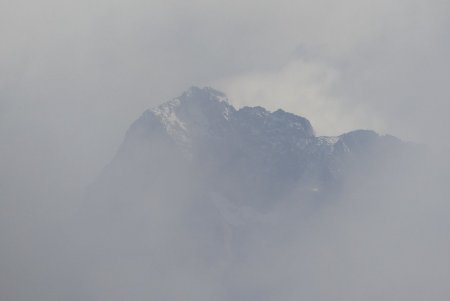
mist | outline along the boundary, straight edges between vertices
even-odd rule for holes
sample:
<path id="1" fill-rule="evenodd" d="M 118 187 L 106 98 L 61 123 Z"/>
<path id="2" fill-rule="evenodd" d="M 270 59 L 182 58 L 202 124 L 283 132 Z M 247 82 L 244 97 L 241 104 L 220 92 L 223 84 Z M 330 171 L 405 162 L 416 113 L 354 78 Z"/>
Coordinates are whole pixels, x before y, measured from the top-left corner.
<path id="1" fill-rule="evenodd" d="M 317 1 L 244 1 L 190 1 L 83 1 L 73 2 L 44 0 L 40 2 L 0 0 L 0 245 L 0 300 L 269 300 L 328 299 L 448 300 L 449 292 L 445 281 L 449 278 L 449 173 L 448 151 L 450 64 L 450 7 L 448 1 Z M 146 110 L 173 98 L 192 85 L 216 87 L 226 93 L 234 107 L 262 106 L 274 112 L 279 108 L 309 118 L 317 135 L 339 135 L 355 129 L 371 129 L 421 144 L 425 154 L 372 159 L 375 165 L 348 173 L 338 194 L 316 203 L 310 199 L 292 204 L 301 194 L 301 189 L 274 201 L 271 211 L 247 205 L 241 207 L 210 194 L 210 182 L 197 168 L 175 158 L 172 145 L 154 149 L 166 163 L 171 153 L 172 165 L 157 165 L 136 154 L 127 178 L 120 173 L 121 195 L 114 191 L 93 200 L 88 197 L 99 179 L 116 158 L 130 125 Z M 138 183 L 150 181 L 141 176 L 147 166 L 158 173 L 149 187 Z M 234 213 L 224 221 L 222 214 Z M 228 190 L 243 189 L 229 185 Z"/>
<path id="2" fill-rule="evenodd" d="M 73 288 L 85 300 L 144 300 L 149 298 L 160 300 L 296 300 L 300 299 L 399 300 L 445 300 L 449 293 L 447 283 L 449 275 L 448 205 L 450 165 L 446 154 L 432 154 L 428 148 L 398 153 L 364 155 L 364 166 L 358 164 L 347 173 L 341 188 L 330 195 L 311 198 L 304 194 L 302 188 L 291 190 L 289 195 L 273 199 L 269 206 L 262 206 L 257 199 L 230 199 L 210 192 L 215 190 L 198 165 L 183 164 L 174 157 L 173 147 L 162 145 L 140 146 L 136 149 L 157 151 L 158 160 L 142 161 L 138 153 L 115 162 L 105 171 L 107 175 L 91 194 L 80 215 L 76 217 L 71 236 L 75 243 L 67 253 L 73 256 L 63 267 L 69 269 L 80 286 Z M 130 160 L 136 163 L 129 171 L 121 169 L 120 175 L 113 172 L 115 166 L 129 166 L 121 160 Z M 142 176 L 148 171 L 146 164 L 150 164 L 154 179 Z M 154 157 L 144 150 L 144 158 Z M 234 193 L 243 187 L 233 186 Z"/>

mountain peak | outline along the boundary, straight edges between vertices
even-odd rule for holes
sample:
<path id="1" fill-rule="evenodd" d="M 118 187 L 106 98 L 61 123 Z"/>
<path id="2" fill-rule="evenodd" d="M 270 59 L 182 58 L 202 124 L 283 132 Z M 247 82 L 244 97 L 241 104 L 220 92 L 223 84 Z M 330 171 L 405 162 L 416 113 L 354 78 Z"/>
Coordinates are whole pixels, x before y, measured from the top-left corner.
<path id="1" fill-rule="evenodd" d="M 273 112 L 261 107 L 243 107 L 238 110 L 228 103 L 225 94 L 209 87 L 204 88 L 192 87 L 180 96 L 148 111 L 131 126 L 121 147 L 110 168 L 113 174 L 121 174 L 125 167 L 132 171 L 136 169 L 143 174 L 137 173 L 136 178 L 147 179 L 148 174 L 158 175 L 162 173 L 172 176 L 171 172 L 184 164 L 194 167 L 203 181 L 210 183 L 210 189 L 239 202 L 244 202 L 249 199 L 261 204 L 289 193 L 298 186 L 308 194 L 326 190 L 338 184 L 343 175 L 355 165 L 364 164 L 370 156 L 395 150 L 400 142 L 392 142 L 372 131 L 358 130 L 335 137 L 317 137 L 309 121 L 305 118 L 280 109 Z"/>
<path id="2" fill-rule="evenodd" d="M 181 101 L 186 102 L 192 102 L 190 101 L 199 102 L 223 102 L 228 103 L 228 99 L 224 93 L 214 89 L 210 87 L 206 87 L 200 88 L 201 87 L 192 86 L 179 97 L 177 98 Z"/>
<path id="3" fill-rule="evenodd" d="M 168 118 L 172 120 L 175 118 L 189 119 L 199 121 L 205 117 L 216 118 L 218 117 L 227 119 L 230 112 L 235 111 L 234 107 L 230 105 L 225 94 L 219 91 L 209 87 L 200 88 L 193 86 L 176 98 L 150 110 L 149 111 L 160 118 L 163 121 Z"/>
<path id="4" fill-rule="evenodd" d="M 209 87 L 200 88 L 193 86 L 176 98 L 147 111 L 136 123 L 147 129 L 153 127 L 156 121 L 157 127 L 162 127 L 171 138 L 183 146 L 191 145 L 192 140 L 201 137 L 220 137 L 230 135 L 251 135 L 245 139 L 272 140 L 290 140 L 295 141 L 315 136 L 314 131 L 310 123 L 306 118 L 280 110 L 271 112 L 262 107 L 243 107 L 238 110 L 231 105 L 224 93 Z"/>

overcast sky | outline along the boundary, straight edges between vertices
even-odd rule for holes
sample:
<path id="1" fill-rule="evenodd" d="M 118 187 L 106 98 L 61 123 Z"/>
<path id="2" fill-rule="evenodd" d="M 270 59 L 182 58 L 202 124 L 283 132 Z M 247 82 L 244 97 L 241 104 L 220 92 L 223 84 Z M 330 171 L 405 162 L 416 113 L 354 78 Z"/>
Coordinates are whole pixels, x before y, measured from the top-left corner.
<path id="1" fill-rule="evenodd" d="M 0 138 L 2 142 L 2 177 L 8 180 L 30 178 L 29 171 L 22 166 L 32 167 L 36 174 L 45 174 L 49 183 L 61 179 L 61 172 L 81 186 L 95 175 L 113 156 L 128 126 L 146 109 L 177 96 L 191 85 L 211 86 L 226 92 L 234 105 L 262 105 L 270 109 L 282 108 L 309 118 L 319 135 L 333 135 L 358 128 L 369 128 L 405 139 L 450 148 L 449 132 L 450 42 L 450 0 L 415 1 L 359 0 L 331 1 L 327 0 L 303 1 L 124 1 L 86 0 L 76 1 L 46 0 L 42 1 L 2 0 L 0 4 Z"/>
<path id="2" fill-rule="evenodd" d="M 3 247 L 0 251 L 1 283 L 4 287 L 16 287 L 10 292 L 23 291 L 23 282 L 31 295 L 47 285 L 40 273 L 48 270 L 56 251 L 41 242 L 50 242 L 56 223 L 65 219 L 84 189 L 113 157 L 128 127 L 146 109 L 176 97 L 191 86 L 211 86 L 226 93 L 235 107 L 260 105 L 272 110 L 280 108 L 309 118 L 318 135 L 335 135 L 358 128 L 370 129 L 440 148 L 450 149 L 450 0 L 300 0 L 296 1 L 178 0 L 40 0 L 0 0 L 0 242 Z M 426 203 L 411 219 L 413 224 L 430 205 Z M 403 213 L 405 205 L 392 214 L 394 223 Z M 436 241 L 445 245 L 438 250 L 449 250 L 445 240 L 437 235 Z M 437 280 L 440 288 L 446 288 L 446 277 Z M 436 259 L 445 275 L 447 265 Z M 380 231 L 379 241 L 383 243 L 386 231 Z M 434 270 L 430 270 L 423 276 L 434 275 Z M 441 212 L 440 202 L 434 212 Z M 427 222 L 436 218 L 430 213 Z"/>

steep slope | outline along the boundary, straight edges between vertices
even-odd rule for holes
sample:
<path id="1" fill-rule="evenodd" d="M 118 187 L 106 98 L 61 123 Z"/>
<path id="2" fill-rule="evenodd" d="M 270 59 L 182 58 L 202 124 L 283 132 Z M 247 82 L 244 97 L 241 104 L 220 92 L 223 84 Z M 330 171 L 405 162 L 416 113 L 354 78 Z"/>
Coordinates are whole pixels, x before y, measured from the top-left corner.
<path id="1" fill-rule="evenodd" d="M 389 153 L 395 153 L 406 145 L 392 136 L 380 136 L 373 131 L 359 130 L 336 137 L 317 137 L 309 121 L 302 117 L 280 110 L 270 112 L 261 107 L 244 107 L 238 110 L 231 105 L 224 94 L 211 88 L 192 87 L 178 98 L 146 111 L 129 129 L 117 155 L 93 187 L 97 196 L 102 193 L 104 198 L 118 198 L 122 195 L 141 194 L 150 187 L 155 189 L 181 183 L 192 182 L 189 187 L 197 187 L 205 193 L 213 192 L 235 202 L 263 207 L 289 196 L 295 191 L 296 199 L 324 198 L 328 193 L 336 193 L 346 176 L 355 169 L 366 168 Z"/>
<path id="2" fill-rule="evenodd" d="M 181 96 L 146 112 L 132 124 L 117 154 L 90 189 L 85 205 L 77 221 L 79 248 L 87 255 L 80 264 L 80 282 L 92 285 L 85 290 L 98 297 L 83 300 L 127 299 L 138 291 L 140 298 L 134 300 L 179 300 L 205 300 L 232 301 L 239 300 L 297 300 L 307 292 L 305 299 L 329 300 L 331 295 L 317 298 L 323 291 L 323 282 L 335 268 L 339 271 L 330 279 L 329 290 L 355 267 L 366 269 L 366 264 L 351 257 L 355 252 L 364 258 L 364 251 L 352 249 L 364 239 L 368 252 L 368 262 L 377 257 L 387 231 L 383 231 L 379 237 L 370 233 L 384 225 L 392 210 L 398 210 L 399 214 L 391 217 L 391 223 L 397 225 L 398 219 L 413 199 L 422 204 L 432 189 L 427 172 L 418 162 L 426 162 L 425 157 L 416 157 L 418 148 L 390 136 L 381 136 L 372 131 L 358 130 L 335 137 L 317 137 L 308 120 L 281 110 L 270 112 L 261 107 L 234 109 L 223 94 L 210 88 L 192 88 Z M 361 288 L 373 285 L 372 270 L 370 276 Z M 396 232 L 394 236 L 394 249 L 399 236 Z M 354 282 L 358 283 L 360 274 L 356 273 Z M 380 213 L 380 205 L 388 209 Z M 411 235 L 409 227 L 404 233 Z M 368 219 L 368 226 L 361 228 Z"/>

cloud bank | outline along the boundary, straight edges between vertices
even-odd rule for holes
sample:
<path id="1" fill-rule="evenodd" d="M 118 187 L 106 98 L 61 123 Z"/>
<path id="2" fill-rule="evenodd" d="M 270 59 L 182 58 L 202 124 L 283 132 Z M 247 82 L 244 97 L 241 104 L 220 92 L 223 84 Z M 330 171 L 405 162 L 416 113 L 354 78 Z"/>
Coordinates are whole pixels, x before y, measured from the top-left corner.
<path id="1" fill-rule="evenodd" d="M 357 1 L 189 1 L 66 1 L 44 0 L 39 3 L 27 0 L 1 0 L 0 7 L 0 229 L 1 298 L 7 300 L 51 300 L 80 299 L 78 283 L 69 270 L 76 265 L 61 257 L 68 245 L 63 225 L 73 218 L 80 206 L 83 190 L 112 158 L 129 124 L 146 109 L 171 98 L 192 85 L 211 85 L 229 93 L 231 101 L 237 105 L 263 105 L 271 109 L 281 107 L 310 119 L 320 134 L 331 134 L 356 128 L 371 128 L 403 138 L 448 149 L 450 65 L 450 4 L 447 0 Z M 349 295 L 345 289 L 340 296 L 369 299 L 376 295 L 397 292 L 398 301 L 409 288 L 412 299 L 424 296 L 445 299 L 448 293 L 443 282 L 447 277 L 447 224 L 443 216 L 447 211 L 444 189 L 448 174 L 432 170 L 427 181 L 437 183 L 428 196 L 411 203 L 403 194 L 397 208 L 391 208 L 388 196 L 377 214 L 363 208 L 361 215 L 337 214 L 337 219 L 321 218 L 324 224 L 316 231 L 311 230 L 318 241 L 299 254 L 322 254 L 317 263 L 320 272 L 304 279 L 288 269 L 281 274 L 290 279 L 300 277 L 305 287 L 311 284 L 310 297 L 321 290 L 319 275 L 328 274 L 332 281 L 326 282 L 337 295 L 344 284 L 359 282 L 359 291 Z M 387 280 L 379 287 L 364 291 L 368 284 L 395 276 L 405 280 L 389 287 Z M 345 236 L 335 244 L 324 243 L 333 235 L 325 233 L 335 228 L 336 238 Z M 339 277 L 344 271 L 346 259 L 353 268 L 349 277 Z M 387 254 L 370 247 L 387 243 Z M 300 258 L 297 265 L 315 270 Z M 399 247 L 396 234 L 405 238 Z M 414 188 L 420 189 L 424 183 L 418 182 Z M 369 261 L 375 265 L 364 266 Z"/>

